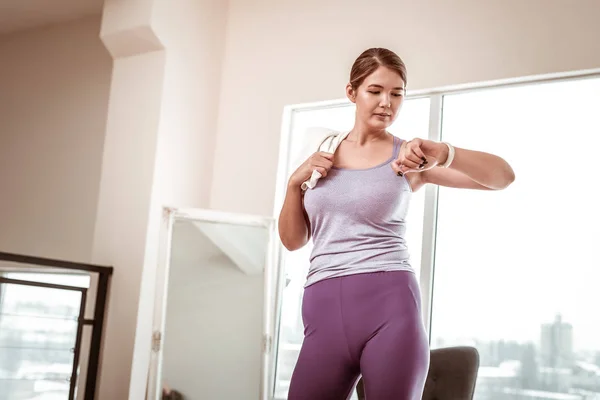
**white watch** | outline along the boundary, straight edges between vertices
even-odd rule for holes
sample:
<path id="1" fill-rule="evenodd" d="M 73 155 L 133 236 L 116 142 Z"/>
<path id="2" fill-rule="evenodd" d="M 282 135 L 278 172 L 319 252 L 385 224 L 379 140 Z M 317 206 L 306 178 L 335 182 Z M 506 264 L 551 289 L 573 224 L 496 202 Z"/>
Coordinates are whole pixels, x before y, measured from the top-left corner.
<path id="1" fill-rule="evenodd" d="M 448 154 L 447 159 L 444 164 L 440 164 L 439 166 L 443 168 L 447 168 L 452 164 L 455 154 L 455 150 L 453 146 L 446 142 L 441 142 L 444 144 L 448 147 Z"/>

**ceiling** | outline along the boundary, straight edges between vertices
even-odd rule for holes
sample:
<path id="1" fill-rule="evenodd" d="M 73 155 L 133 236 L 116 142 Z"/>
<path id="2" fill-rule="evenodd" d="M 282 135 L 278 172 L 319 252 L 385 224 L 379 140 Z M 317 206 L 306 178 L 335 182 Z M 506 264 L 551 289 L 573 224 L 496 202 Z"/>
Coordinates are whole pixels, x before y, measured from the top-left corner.
<path id="1" fill-rule="evenodd" d="M 101 13 L 104 0 L 0 0 L 0 34 L 5 34 L 14 32 L 72 20 L 87 16 Z"/>

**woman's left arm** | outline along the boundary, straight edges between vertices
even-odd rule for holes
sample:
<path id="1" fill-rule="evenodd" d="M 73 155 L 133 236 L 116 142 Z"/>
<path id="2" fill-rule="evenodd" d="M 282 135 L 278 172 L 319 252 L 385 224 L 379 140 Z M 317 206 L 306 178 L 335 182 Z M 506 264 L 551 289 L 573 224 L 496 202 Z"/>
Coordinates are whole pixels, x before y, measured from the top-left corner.
<path id="1" fill-rule="evenodd" d="M 479 151 L 469 150 L 455 147 L 454 159 L 448 168 L 442 168 L 437 166 L 422 172 L 423 183 L 430 183 L 448 187 L 490 190 L 502 190 L 509 186 L 515 179 L 515 173 L 509 164 L 502 158 L 496 155 Z M 421 140 L 420 148 L 427 157 L 433 157 L 438 161 L 438 165 L 442 165 L 447 161 L 449 150 L 447 144 L 426 140 Z"/>

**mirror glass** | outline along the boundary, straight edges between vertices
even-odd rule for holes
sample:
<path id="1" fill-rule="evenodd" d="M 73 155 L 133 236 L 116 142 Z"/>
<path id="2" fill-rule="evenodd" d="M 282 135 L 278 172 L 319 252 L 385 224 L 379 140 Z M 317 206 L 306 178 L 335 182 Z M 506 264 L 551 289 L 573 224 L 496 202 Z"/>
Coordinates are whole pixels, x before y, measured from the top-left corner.
<path id="1" fill-rule="evenodd" d="M 261 375 L 264 296 L 270 236 L 270 229 L 266 226 L 179 219 L 173 225 L 167 283 L 164 336 L 160 377 L 163 399 L 257 399 L 260 392 Z"/>

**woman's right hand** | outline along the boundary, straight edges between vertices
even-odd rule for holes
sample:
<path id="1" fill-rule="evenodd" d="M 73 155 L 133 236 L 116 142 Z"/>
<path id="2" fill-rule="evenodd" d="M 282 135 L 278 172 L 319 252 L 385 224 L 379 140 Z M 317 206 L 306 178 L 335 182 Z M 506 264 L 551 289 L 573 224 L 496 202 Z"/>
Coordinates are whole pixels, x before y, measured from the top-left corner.
<path id="1" fill-rule="evenodd" d="M 303 163 L 296 169 L 289 179 L 289 185 L 293 187 L 300 187 L 304 181 L 308 180 L 315 169 L 324 177 L 326 177 L 328 172 L 333 165 L 334 156 L 332 153 L 324 152 L 315 152 Z"/>

